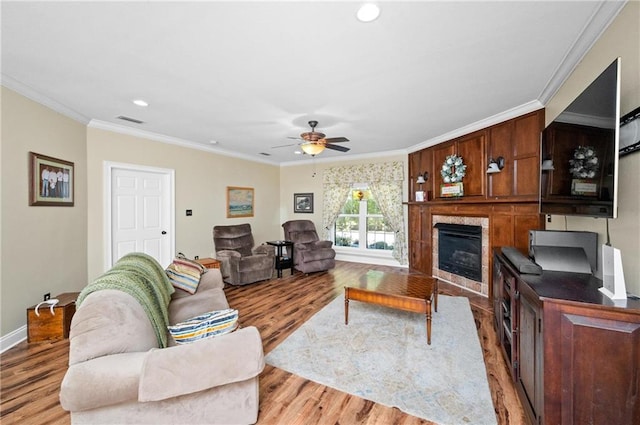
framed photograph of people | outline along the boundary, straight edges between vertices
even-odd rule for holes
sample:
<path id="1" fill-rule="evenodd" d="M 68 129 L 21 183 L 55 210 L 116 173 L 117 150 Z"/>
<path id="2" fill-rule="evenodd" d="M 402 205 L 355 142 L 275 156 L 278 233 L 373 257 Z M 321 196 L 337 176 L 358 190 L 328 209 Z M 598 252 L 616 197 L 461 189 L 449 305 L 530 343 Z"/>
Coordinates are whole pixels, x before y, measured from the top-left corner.
<path id="1" fill-rule="evenodd" d="M 74 169 L 74 163 L 72 162 L 51 157 L 29 151 L 29 205 L 34 206 L 74 206 L 74 182 L 75 178 Z"/>
<path id="2" fill-rule="evenodd" d="M 313 197 L 313 193 L 294 193 L 294 213 L 314 213 Z"/>
<path id="3" fill-rule="evenodd" d="M 252 217 L 254 216 L 254 189 L 245 187 L 227 187 L 227 218 Z"/>

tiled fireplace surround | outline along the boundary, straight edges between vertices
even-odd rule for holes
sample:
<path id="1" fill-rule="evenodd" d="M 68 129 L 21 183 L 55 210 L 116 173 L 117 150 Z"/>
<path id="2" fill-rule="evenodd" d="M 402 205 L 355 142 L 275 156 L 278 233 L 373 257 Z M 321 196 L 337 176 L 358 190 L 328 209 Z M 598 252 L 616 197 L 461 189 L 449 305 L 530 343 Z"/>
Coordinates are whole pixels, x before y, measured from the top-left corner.
<path id="1" fill-rule="evenodd" d="M 450 216 L 444 215 L 432 215 L 432 225 L 439 223 L 455 224 L 481 226 L 482 230 L 482 283 L 445 271 L 438 269 L 438 237 L 439 233 L 435 227 L 433 231 L 432 254 L 432 270 L 433 276 L 453 284 L 488 297 L 489 291 L 489 219 L 484 217 Z"/>

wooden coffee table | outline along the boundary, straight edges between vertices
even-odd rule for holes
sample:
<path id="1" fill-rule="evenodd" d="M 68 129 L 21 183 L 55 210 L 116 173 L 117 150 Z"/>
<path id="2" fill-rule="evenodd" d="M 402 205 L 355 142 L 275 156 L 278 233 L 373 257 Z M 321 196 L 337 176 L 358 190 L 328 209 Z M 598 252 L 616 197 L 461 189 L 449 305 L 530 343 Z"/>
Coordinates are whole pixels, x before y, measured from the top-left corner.
<path id="1" fill-rule="evenodd" d="M 354 300 L 383 306 L 406 311 L 426 314 L 427 344 L 431 343 L 432 302 L 434 306 L 434 311 L 437 311 L 438 279 L 421 275 L 413 275 L 375 271 L 370 271 L 360 277 L 358 285 L 345 287 L 345 324 L 348 325 L 348 309 L 350 300 Z"/>

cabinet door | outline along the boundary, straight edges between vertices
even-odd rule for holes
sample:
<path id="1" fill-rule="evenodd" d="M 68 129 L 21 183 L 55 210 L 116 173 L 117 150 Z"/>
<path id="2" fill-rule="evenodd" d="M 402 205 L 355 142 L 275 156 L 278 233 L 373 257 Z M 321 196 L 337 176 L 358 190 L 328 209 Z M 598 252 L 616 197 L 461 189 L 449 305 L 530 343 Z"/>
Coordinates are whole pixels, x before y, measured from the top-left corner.
<path id="1" fill-rule="evenodd" d="M 524 252 L 528 252 L 529 246 L 529 230 L 535 230 L 544 229 L 544 218 L 537 211 L 529 213 L 520 213 L 516 211 L 514 218 L 513 245 L 521 251 Z M 536 210 L 537 206 L 535 206 Z"/>
<path id="2" fill-rule="evenodd" d="M 409 225 L 409 267 L 413 270 L 430 275 L 432 274 L 431 265 L 432 264 L 431 257 L 432 253 L 431 244 L 431 234 L 429 210 L 427 206 L 419 205 L 409 205 L 408 211 Z"/>
<path id="3" fill-rule="evenodd" d="M 466 166 L 466 174 L 463 180 L 465 197 L 474 196 L 480 196 L 484 197 L 486 193 L 486 174 L 487 164 L 485 156 L 486 148 L 486 132 L 482 131 L 473 134 L 457 142 L 457 154 L 462 157 L 463 161 Z"/>
<path id="4" fill-rule="evenodd" d="M 440 185 L 444 183 L 443 179 L 440 173 L 441 168 L 445 161 L 447 156 L 455 154 L 455 144 L 452 142 L 437 145 L 437 146 L 433 148 L 433 154 L 432 158 L 433 162 L 433 171 L 434 169 L 433 182 L 434 198 L 441 198 L 440 193 Z"/>
<path id="5" fill-rule="evenodd" d="M 408 154 L 409 179 L 408 180 L 409 201 L 415 201 L 415 193 L 418 189 L 418 184 L 416 183 L 417 177 L 421 172 L 420 169 L 420 151 Z"/>
<path id="6" fill-rule="evenodd" d="M 491 158 L 496 159 L 501 156 L 505 159 L 505 165 L 503 169 L 500 173 L 488 174 L 489 184 L 489 196 L 494 198 L 507 197 L 513 195 L 513 149 L 512 145 L 513 121 L 507 121 L 507 122 L 491 127 L 490 130 L 489 146 L 488 153 Z"/>
<path id="7" fill-rule="evenodd" d="M 544 119 L 543 110 L 514 119 L 513 136 L 513 195 L 520 197 L 530 197 L 537 199 L 539 192 L 540 137 L 543 126 Z"/>
<path id="8" fill-rule="evenodd" d="M 488 153 L 490 157 L 496 159 L 501 156 L 505 159 L 505 165 L 502 172 L 488 175 L 488 196 L 493 198 L 516 197 L 520 198 L 524 197 L 533 200 L 537 199 L 539 191 L 539 165 L 540 135 L 543 123 L 543 111 L 538 111 L 505 122 L 491 127 L 490 131 Z"/>
<path id="9" fill-rule="evenodd" d="M 587 304 L 573 304 L 545 300 L 543 312 L 544 364 L 544 422 L 548 424 L 598 424 L 637 425 L 640 417 L 640 315 L 636 310 L 614 310 L 594 307 Z"/>
<path id="10" fill-rule="evenodd" d="M 538 413 L 541 409 L 541 401 L 542 395 L 540 385 L 540 377 L 542 373 L 541 366 L 541 358 L 542 352 L 540 332 L 540 313 L 538 307 L 524 296 L 519 296 L 519 338 L 518 355 L 519 361 L 517 370 L 518 382 L 524 395 L 521 399 L 523 406 L 530 417 L 534 418 L 534 422 L 538 424 Z"/>

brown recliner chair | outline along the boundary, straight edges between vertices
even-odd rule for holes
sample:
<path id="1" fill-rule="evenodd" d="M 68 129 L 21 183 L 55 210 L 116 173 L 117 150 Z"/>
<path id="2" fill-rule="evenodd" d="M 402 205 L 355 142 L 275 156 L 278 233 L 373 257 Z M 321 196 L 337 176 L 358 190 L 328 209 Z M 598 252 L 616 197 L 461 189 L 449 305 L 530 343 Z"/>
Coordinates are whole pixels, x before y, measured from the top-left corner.
<path id="1" fill-rule="evenodd" d="M 217 260 L 221 260 L 221 270 L 224 282 L 234 285 L 243 285 L 272 278 L 275 262 L 275 247 L 264 244 L 254 248 L 254 240 L 249 223 L 237 225 L 213 226 L 213 237 Z"/>
<path id="2" fill-rule="evenodd" d="M 335 267 L 335 251 L 332 247 L 333 242 L 319 239 L 315 226 L 311 220 L 291 220 L 282 224 L 285 239 L 294 242 L 293 252 L 294 263 L 294 267 L 301 272 L 306 273 L 329 270 Z"/>

